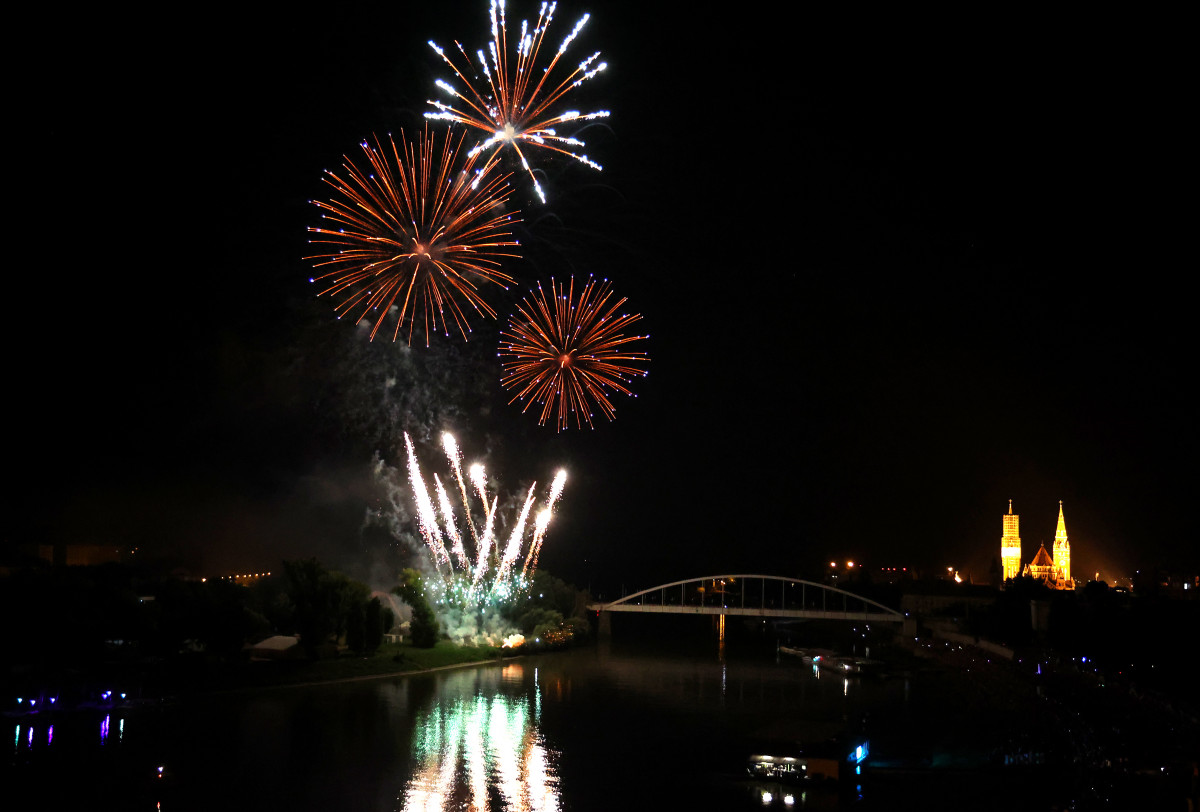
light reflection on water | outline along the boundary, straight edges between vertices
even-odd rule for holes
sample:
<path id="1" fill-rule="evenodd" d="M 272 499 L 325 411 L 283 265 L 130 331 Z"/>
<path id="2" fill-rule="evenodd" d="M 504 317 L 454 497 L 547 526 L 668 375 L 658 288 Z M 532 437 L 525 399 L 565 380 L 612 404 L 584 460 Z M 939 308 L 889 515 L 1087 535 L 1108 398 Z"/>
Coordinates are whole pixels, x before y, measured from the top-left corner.
<path id="1" fill-rule="evenodd" d="M 129 799 L 128 808 L 142 810 L 234 809 L 341 810 L 348 812 L 409 812 L 475 810 L 482 812 L 610 812 L 614 796 L 628 808 L 743 808 L 745 754 L 750 741 L 824 737 L 858 715 L 860 686 L 833 679 L 815 680 L 799 664 L 730 654 L 725 661 L 704 652 L 666 650 L 657 641 L 651 646 L 599 646 L 476 667 L 333 685 L 302 686 L 200 697 L 154 709 L 63 712 L 50 733 L 49 718 L 31 717 L 12 721 L 0 781 L 50 794 L 49 808 L 87 808 L 93 794 Z"/>
<path id="2" fill-rule="evenodd" d="M 554 769 L 559 754 L 547 747 L 539 728 L 541 709 L 541 689 L 534 668 L 532 685 L 526 687 L 524 667 L 511 663 L 502 669 L 477 669 L 449 673 L 439 681 L 436 701 L 416 714 L 412 751 L 417 764 L 400 798 L 402 812 L 437 812 L 441 810 L 468 808 L 484 812 L 493 808 L 514 812 L 557 812 L 560 806 L 559 779 Z"/>
<path id="3" fill-rule="evenodd" d="M 55 727 L 53 723 L 48 723 L 41 727 L 37 723 L 24 724 L 18 721 L 14 726 L 14 753 L 19 754 L 22 750 L 33 751 L 35 747 L 50 747 L 54 744 L 55 732 Z M 111 720 L 111 715 L 107 715 L 99 721 L 99 743 L 103 745 L 107 744 Z M 118 741 L 123 740 L 125 719 L 121 718 L 118 723 Z M 39 729 L 44 732 L 39 733 Z"/>

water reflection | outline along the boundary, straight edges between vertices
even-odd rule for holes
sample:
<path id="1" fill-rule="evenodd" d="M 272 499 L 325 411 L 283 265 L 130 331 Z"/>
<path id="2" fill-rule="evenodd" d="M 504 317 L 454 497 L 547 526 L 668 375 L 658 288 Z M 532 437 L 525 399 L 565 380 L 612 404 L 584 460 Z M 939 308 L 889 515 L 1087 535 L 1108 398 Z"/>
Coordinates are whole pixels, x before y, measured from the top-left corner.
<path id="1" fill-rule="evenodd" d="M 23 748 L 31 750 L 35 747 L 37 737 L 36 726 L 32 725 L 25 727 L 19 723 L 15 725 L 14 748 L 14 752 L 18 752 Z M 52 745 L 54 740 L 54 724 L 49 724 L 45 731 L 45 745 L 48 746 Z"/>
<path id="2" fill-rule="evenodd" d="M 417 713 L 413 739 L 413 750 L 417 763 L 400 799 L 403 812 L 432 812 L 450 809 L 468 809 L 484 812 L 493 808 L 515 812 L 555 812 L 560 808 L 559 780 L 554 768 L 559 754 L 547 747 L 539 730 L 541 700 L 536 669 L 532 675 L 532 684 L 527 684 L 525 671 L 520 664 L 510 664 L 501 669 L 474 669 L 448 674 L 440 680 L 433 704 Z"/>

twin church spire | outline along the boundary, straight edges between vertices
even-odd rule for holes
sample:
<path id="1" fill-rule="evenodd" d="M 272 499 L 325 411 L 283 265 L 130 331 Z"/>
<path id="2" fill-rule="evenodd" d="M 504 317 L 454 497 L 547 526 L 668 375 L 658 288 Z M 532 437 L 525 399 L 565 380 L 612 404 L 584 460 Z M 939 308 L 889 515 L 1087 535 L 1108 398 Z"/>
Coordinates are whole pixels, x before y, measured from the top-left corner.
<path id="1" fill-rule="evenodd" d="M 1023 573 L 1042 580 L 1054 589 L 1074 589 L 1074 582 L 1071 577 L 1070 558 L 1070 545 L 1066 528 L 1063 504 L 1060 499 L 1057 525 L 1053 546 L 1053 557 L 1046 551 L 1043 543 L 1033 561 L 1024 567 Z M 1003 534 L 1001 540 L 1001 557 L 1004 581 L 1022 574 L 1021 561 L 1021 540 L 1019 534 L 1019 515 L 1013 513 L 1012 500 L 1009 500 L 1009 513 L 1003 516 Z"/>
<path id="2" fill-rule="evenodd" d="M 1070 566 L 1070 548 L 1063 511 L 1062 501 L 1060 500 L 1057 526 L 1053 548 L 1053 560 L 1057 568 L 1061 571 L 1062 577 L 1065 581 L 1071 581 Z"/>

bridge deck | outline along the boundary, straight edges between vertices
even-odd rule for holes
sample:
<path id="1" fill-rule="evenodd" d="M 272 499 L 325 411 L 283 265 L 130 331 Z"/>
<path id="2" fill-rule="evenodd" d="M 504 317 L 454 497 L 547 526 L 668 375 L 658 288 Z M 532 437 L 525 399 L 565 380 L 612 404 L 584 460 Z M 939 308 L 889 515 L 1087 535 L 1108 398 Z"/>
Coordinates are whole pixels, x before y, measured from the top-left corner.
<path id="1" fill-rule="evenodd" d="M 673 605 L 660 606 L 656 605 L 633 605 L 594 603 L 588 605 L 588 610 L 599 611 L 656 614 L 690 614 L 742 616 L 770 618 L 828 620 L 854 620 L 899 622 L 903 618 L 879 611 L 867 612 L 852 612 L 809 609 L 778 609 L 755 607 L 744 607 Z"/>
<path id="2" fill-rule="evenodd" d="M 822 583 L 769 575 L 738 574 L 710 576 L 673 582 L 645 589 L 611 602 L 589 604 L 589 609 L 599 612 L 724 615 L 773 618 L 903 622 L 903 613 L 868 598 Z"/>

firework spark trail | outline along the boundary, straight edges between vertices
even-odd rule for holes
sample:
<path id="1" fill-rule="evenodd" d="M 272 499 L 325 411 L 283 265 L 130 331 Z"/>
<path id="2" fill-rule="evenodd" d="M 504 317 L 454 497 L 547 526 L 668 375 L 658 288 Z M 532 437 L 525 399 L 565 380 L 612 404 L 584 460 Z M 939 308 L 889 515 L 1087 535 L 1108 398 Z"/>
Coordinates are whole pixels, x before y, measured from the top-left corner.
<path id="1" fill-rule="evenodd" d="M 533 502 L 536 482 L 530 488 L 516 524 L 513 529 L 499 566 L 497 576 L 497 584 L 506 576 L 519 555 L 523 535 L 528 515 Z"/>
<path id="2" fill-rule="evenodd" d="M 318 293 L 339 300 L 334 309 L 339 318 L 356 311 L 356 324 L 372 312 L 380 313 L 371 330 L 372 340 L 394 307 L 397 315 L 393 341 L 407 324 L 408 344 L 418 322 L 423 323 L 427 346 L 433 329 L 448 335 L 452 322 L 466 339 L 470 329 L 467 310 L 493 319 L 496 314 L 479 291 L 481 285 L 494 284 L 506 288 L 514 280 L 500 269 L 500 259 L 518 256 L 510 250 L 518 245 L 509 230 L 520 218 L 504 210 L 511 191 L 505 175 L 489 162 L 476 172 L 474 154 L 458 159 L 465 133 L 455 140 L 446 133 L 437 152 L 437 139 L 427 131 L 413 144 L 402 135 L 399 147 L 389 135 L 387 149 L 376 137 L 375 144 L 361 143 L 371 168 L 364 172 L 346 156 L 343 162 L 344 177 L 328 169 L 324 179 L 337 193 L 329 202 L 312 200 L 329 224 L 310 228 L 311 242 L 327 252 L 306 257 L 325 272 L 309 280 L 329 285 Z"/>
<path id="3" fill-rule="evenodd" d="M 420 532 L 433 556 L 435 567 L 440 572 L 441 563 L 451 563 L 439 530 L 434 509 L 416 460 L 414 447 L 410 436 L 405 432 L 405 438 L 408 454 L 408 471 L 418 512 L 419 526 Z"/>
<path id="4" fill-rule="evenodd" d="M 564 490 L 567 473 L 564 469 L 560 469 L 557 473 L 553 481 L 548 500 L 547 508 L 552 510 Z"/>
<path id="5" fill-rule="evenodd" d="M 486 507 L 488 500 L 486 493 L 486 480 L 484 468 L 481 464 L 476 463 L 471 466 L 469 470 L 469 474 L 472 482 L 481 501 L 483 501 Z"/>
<path id="6" fill-rule="evenodd" d="M 439 476 L 433 475 L 442 523 L 439 528 L 438 516 L 419 468 L 412 439 L 406 431 L 405 438 L 408 455 L 408 472 L 416 506 L 420 532 L 431 552 L 437 573 L 444 578 L 447 595 L 453 590 L 462 606 L 476 605 L 481 600 L 506 599 L 524 589 L 536 568 L 536 551 L 540 549 L 555 504 L 562 493 L 566 474 L 560 470 L 551 486 L 545 507 L 538 516 L 519 576 L 514 574 L 514 565 L 521 556 L 529 517 L 535 499 L 536 483 L 531 486 L 504 548 L 501 552 L 493 536 L 500 495 L 489 498 L 483 465 L 475 464 L 469 467 L 469 477 L 483 505 L 484 523 L 482 532 L 476 535 L 477 525 L 470 524 L 476 547 L 477 558 L 473 566 L 459 529 L 449 494 Z M 450 466 L 455 470 L 464 500 L 464 512 L 469 520 L 471 508 L 461 470 L 461 459 L 454 437 L 444 433 L 443 443 Z M 444 539 L 449 539 L 451 547 L 448 553 Z"/>
<path id="7" fill-rule="evenodd" d="M 454 437 L 447 432 L 443 434 L 443 446 L 454 472 L 461 493 L 466 521 L 477 550 L 478 550 L 480 540 L 473 521 L 461 467 L 461 456 Z"/>
<path id="8" fill-rule="evenodd" d="M 553 516 L 553 509 L 564 488 L 566 479 L 566 471 L 560 468 L 555 477 L 547 501 L 546 507 L 538 514 L 535 524 L 535 529 L 529 552 L 522 570 L 522 575 L 536 570 L 538 558 L 545 533 Z"/>
<path id="9" fill-rule="evenodd" d="M 528 571 L 536 568 L 537 559 L 540 548 L 540 540 L 552 517 L 552 511 L 548 509 L 543 509 L 536 518 L 535 522 L 534 539 L 530 546 L 530 550 L 522 570 L 522 576 L 525 576 Z"/>
<path id="10" fill-rule="evenodd" d="M 493 539 L 495 508 L 498 501 L 498 496 L 493 502 L 491 509 L 487 512 L 485 530 L 480 542 L 477 560 L 476 568 L 473 574 L 473 583 L 478 584 L 487 569 Z"/>
<path id="11" fill-rule="evenodd" d="M 550 299 L 539 282 L 537 292 L 518 304 L 507 330 L 501 332 L 500 356 L 504 373 L 501 383 L 505 388 L 518 390 L 509 403 L 529 399 L 522 410 L 527 411 L 534 402 L 541 404 L 540 426 L 554 415 L 559 431 L 569 427 L 569 417 L 574 414 L 577 428 L 585 422 L 593 429 L 591 404 L 595 404 L 611 422 L 616 412 L 609 398 L 610 390 L 634 397 L 627 385 L 633 378 L 649 374 L 633 365 L 650 361 L 646 353 L 627 349 L 629 343 L 647 339 L 649 335 L 628 335 L 623 332 L 641 319 L 640 314 L 617 314 L 626 301 L 624 297 L 610 305 L 611 283 L 590 278 L 576 300 L 573 277 L 569 287 L 550 281 Z"/>
<path id="12" fill-rule="evenodd" d="M 477 463 L 469 468 L 469 476 L 479 498 L 483 504 L 485 519 L 483 536 L 479 534 L 473 520 L 465 482 L 461 468 L 461 455 L 454 437 L 447 432 L 443 434 L 443 447 L 457 479 L 463 501 L 464 512 L 477 554 L 477 561 L 473 571 L 473 582 L 477 583 L 485 572 L 491 547 L 495 509 L 498 503 L 498 496 L 489 502 L 486 490 L 486 478 L 483 466 Z M 463 569 L 470 569 L 464 558 Z"/>
<path id="13" fill-rule="evenodd" d="M 477 546 L 478 551 L 477 564 L 473 580 L 477 584 L 486 570 L 493 540 L 494 521 L 499 498 L 499 494 L 489 502 L 486 490 L 486 478 L 483 466 L 477 463 L 470 467 L 469 474 L 472 482 L 480 499 L 483 503 L 485 511 L 485 530 Z"/>
<path id="14" fill-rule="evenodd" d="M 463 62 L 457 62 L 432 40 L 428 44 L 450 68 L 467 89 L 462 93 L 448 82 L 438 79 L 436 85 L 455 100 L 448 104 L 434 100 L 427 102 L 438 111 L 425 113 L 427 119 L 448 121 L 487 132 L 490 136 L 471 150 L 472 157 L 493 148 L 512 146 L 543 204 L 546 198 L 521 147 L 522 143 L 568 156 L 597 170 L 603 168 L 584 154 L 571 151 L 586 144 L 577 138 L 558 134 L 556 126 L 608 117 L 611 112 L 604 110 L 583 114 L 576 110 L 551 112 L 565 95 L 606 68 L 606 63 L 595 64 L 600 51 L 585 59 L 561 80 L 550 80 L 558 63 L 591 17 L 587 13 L 580 19 L 545 67 L 535 69 L 545 34 L 553 17 L 557 3 L 542 3 L 537 23 L 530 33 L 527 19 L 521 22 L 521 34 L 515 44 L 515 66 L 510 62 L 504 1 L 492 0 L 490 7 L 491 40 L 488 44 L 489 59 L 482 49 L 475 51 L 483 78 L 472 80 L 475 70 L 465 48 L 455 40 L 455 46 Z M 497 155 L 493 151 L 489 166 Z"/>
<path id="15" fill-rule="evenodd" d="M 443 525 L 451 542 L 451 550 L 461 567 L 465 569 L 468 565 L 467 553 L 464 548 L 462 538 L 458 531 L 451 504 L 445 489 L 439 477 L 435 474 L 434 479 L 441 509 Z"/>

